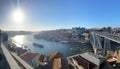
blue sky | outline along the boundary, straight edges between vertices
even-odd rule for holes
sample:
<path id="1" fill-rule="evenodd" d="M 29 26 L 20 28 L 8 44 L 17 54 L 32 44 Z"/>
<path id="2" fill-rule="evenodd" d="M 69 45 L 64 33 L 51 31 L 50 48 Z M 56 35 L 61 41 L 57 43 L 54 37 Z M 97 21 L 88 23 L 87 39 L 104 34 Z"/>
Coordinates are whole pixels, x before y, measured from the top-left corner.
<path id="1" fill-rule="evenodd" d="M 17 0 L 0 0 L 0 28 L 2 28 L 4 30 L 28 30 L 33 31 L 33 30 L 37 31 L 46 30 L 50 30 L 63 28 L 67 28 L 78 27 L 80 26 L 88 28 L 99 27 L 108 27 L 106 26 L 119 27 L 120 25 L 120 1 L 118 0 L 19 0 L 20 2 L 20 8 L 23 9 L 26 16 L 26 21 L 20 25 L 17 25 L 11 22 L 10 19 L 10 11 L 11 13 L 13 9 L 17 7 Z"/>

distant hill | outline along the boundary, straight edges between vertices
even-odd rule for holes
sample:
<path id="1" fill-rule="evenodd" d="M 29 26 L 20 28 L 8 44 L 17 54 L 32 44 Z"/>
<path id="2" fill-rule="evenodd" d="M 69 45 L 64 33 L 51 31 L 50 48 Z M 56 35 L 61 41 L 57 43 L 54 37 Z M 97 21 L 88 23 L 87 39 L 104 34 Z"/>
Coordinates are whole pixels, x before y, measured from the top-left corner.
<path id="1" fill-rule="evenodd" d="M 9 35 L 8 36 L 12 37 L 16 35 L 23 35 L 32 34 L 34 32 L 26 31 L 3 31 L 5 32 Z"/>

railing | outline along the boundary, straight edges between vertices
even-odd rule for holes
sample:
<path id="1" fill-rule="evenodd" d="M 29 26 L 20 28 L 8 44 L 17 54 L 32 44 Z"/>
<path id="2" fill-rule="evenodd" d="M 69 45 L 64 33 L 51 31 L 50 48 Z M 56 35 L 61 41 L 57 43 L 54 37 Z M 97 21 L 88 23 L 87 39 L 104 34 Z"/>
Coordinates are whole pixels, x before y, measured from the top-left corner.
<path id="1" fill-rule="evenodd" d="M 10 67 L 10 69 L 22 69 L 20 67 L 14 59 L 6 48 L 2 42 L 1 44 L 1 48 L 6 59 Z"/>
<path id="2" fill-rule="evenodd" d="M 104 32 L 94 32 L 95 34 L 105 38 L 116 42 L 119 43 L 120 43 L 120 36 L 114 33 Z"/>
<path id="3" fill-rule="evenodd" d="M 15 53 L 8 51 L 8 50 L 3 43 L 1 43 L 1 48 L 7 62 L 8 62 L 8 64 L 10 66 L 10 69 L 22 69 L 21 66 L 24 67 L 24 69 L 34 69 L 23 60 L 19 57 Z M 20 66 L 18 65 L 19 62 Z M 16 62 L 16 60 L 18 61 Z M 15 57 L 13 58 L 13 57 Z M 15 59 L 14 59 L 15 58 Z"/>
<path id="4" fill-rule="evenodd" d="M 26 69 L 34 69 L 29 65 L 23 60 L 14 53 L 11 52 L 11 53 L 15 59 L 19 61 Z"/>

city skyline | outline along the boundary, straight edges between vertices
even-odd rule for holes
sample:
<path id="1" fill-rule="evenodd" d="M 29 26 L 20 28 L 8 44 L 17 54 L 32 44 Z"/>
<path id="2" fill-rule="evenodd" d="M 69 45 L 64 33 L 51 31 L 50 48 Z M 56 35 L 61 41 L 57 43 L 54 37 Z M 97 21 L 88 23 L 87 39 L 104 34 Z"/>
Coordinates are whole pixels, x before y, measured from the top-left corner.
<path id="1" fill-rule="evenodd" d="M 48 30 L 61 29 L 68 29 L 74 27 L 80 27 L 78 26 L 89 28 L 98 28 L 111 26 L 112 27 L 119 27 L 120 25 L 120 19 L 119 21 L 120 16 L 119 3 L 120 1 L 116 0 L 117 1 L 107 0 L 102 0 L 98 1 L 94 0 L 89 1 L 85 0 L 66 0 L 67 1 L 61 0 L 28 0 L 0 0 L 0 28 L 4 30 L 19 30 L 36 31 Z M 17 1 L 19 1 L 19 8 L 23 10 L 25 15 L 25 20 L 23 23 L 19 24 L 15 23 L 11 21 L 11 12 L 13 12 L 13 10 L 17 8 Z"/>

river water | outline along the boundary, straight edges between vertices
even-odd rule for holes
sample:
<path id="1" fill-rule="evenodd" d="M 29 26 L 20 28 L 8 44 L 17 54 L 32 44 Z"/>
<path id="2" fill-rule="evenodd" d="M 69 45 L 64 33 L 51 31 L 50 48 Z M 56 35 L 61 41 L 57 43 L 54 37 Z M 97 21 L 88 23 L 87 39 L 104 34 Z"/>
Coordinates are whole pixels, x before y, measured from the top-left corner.
<path id="1" fill-rule="evenodd" d="M 63 43 L 65 44 L 59 42 L 49 41 L 42 39 L 34 39 L 34 36 L 32 35 L 17 35 L 12 38 L 15 43 L 16 41 L 16 45 L 19 47 L 23 47 L 23 49 L 25 45 L 27 48 L 25 49 L 29 49 L 33 52 L 36 52 L 41 54 L 45 54 L 46 55 L 52 52 L 57 51 L 63 53 L 65 57 L 71 56 L 77 54 L 82 53 L 83 49 L 85 48 L 89 48 L 90 46 L 90 44 L 86 44 L 76 43 L 65 43 L 67 44 Z M 43 48 L 35 47 L 33 44 L 34 43 L 38 43 L 43 45 L 45 47 Z M 73 48 L 77 48 L 75 47 L 80 47 L 80 50 L 74 50 L 74 51 L 70 49 Z"/>

